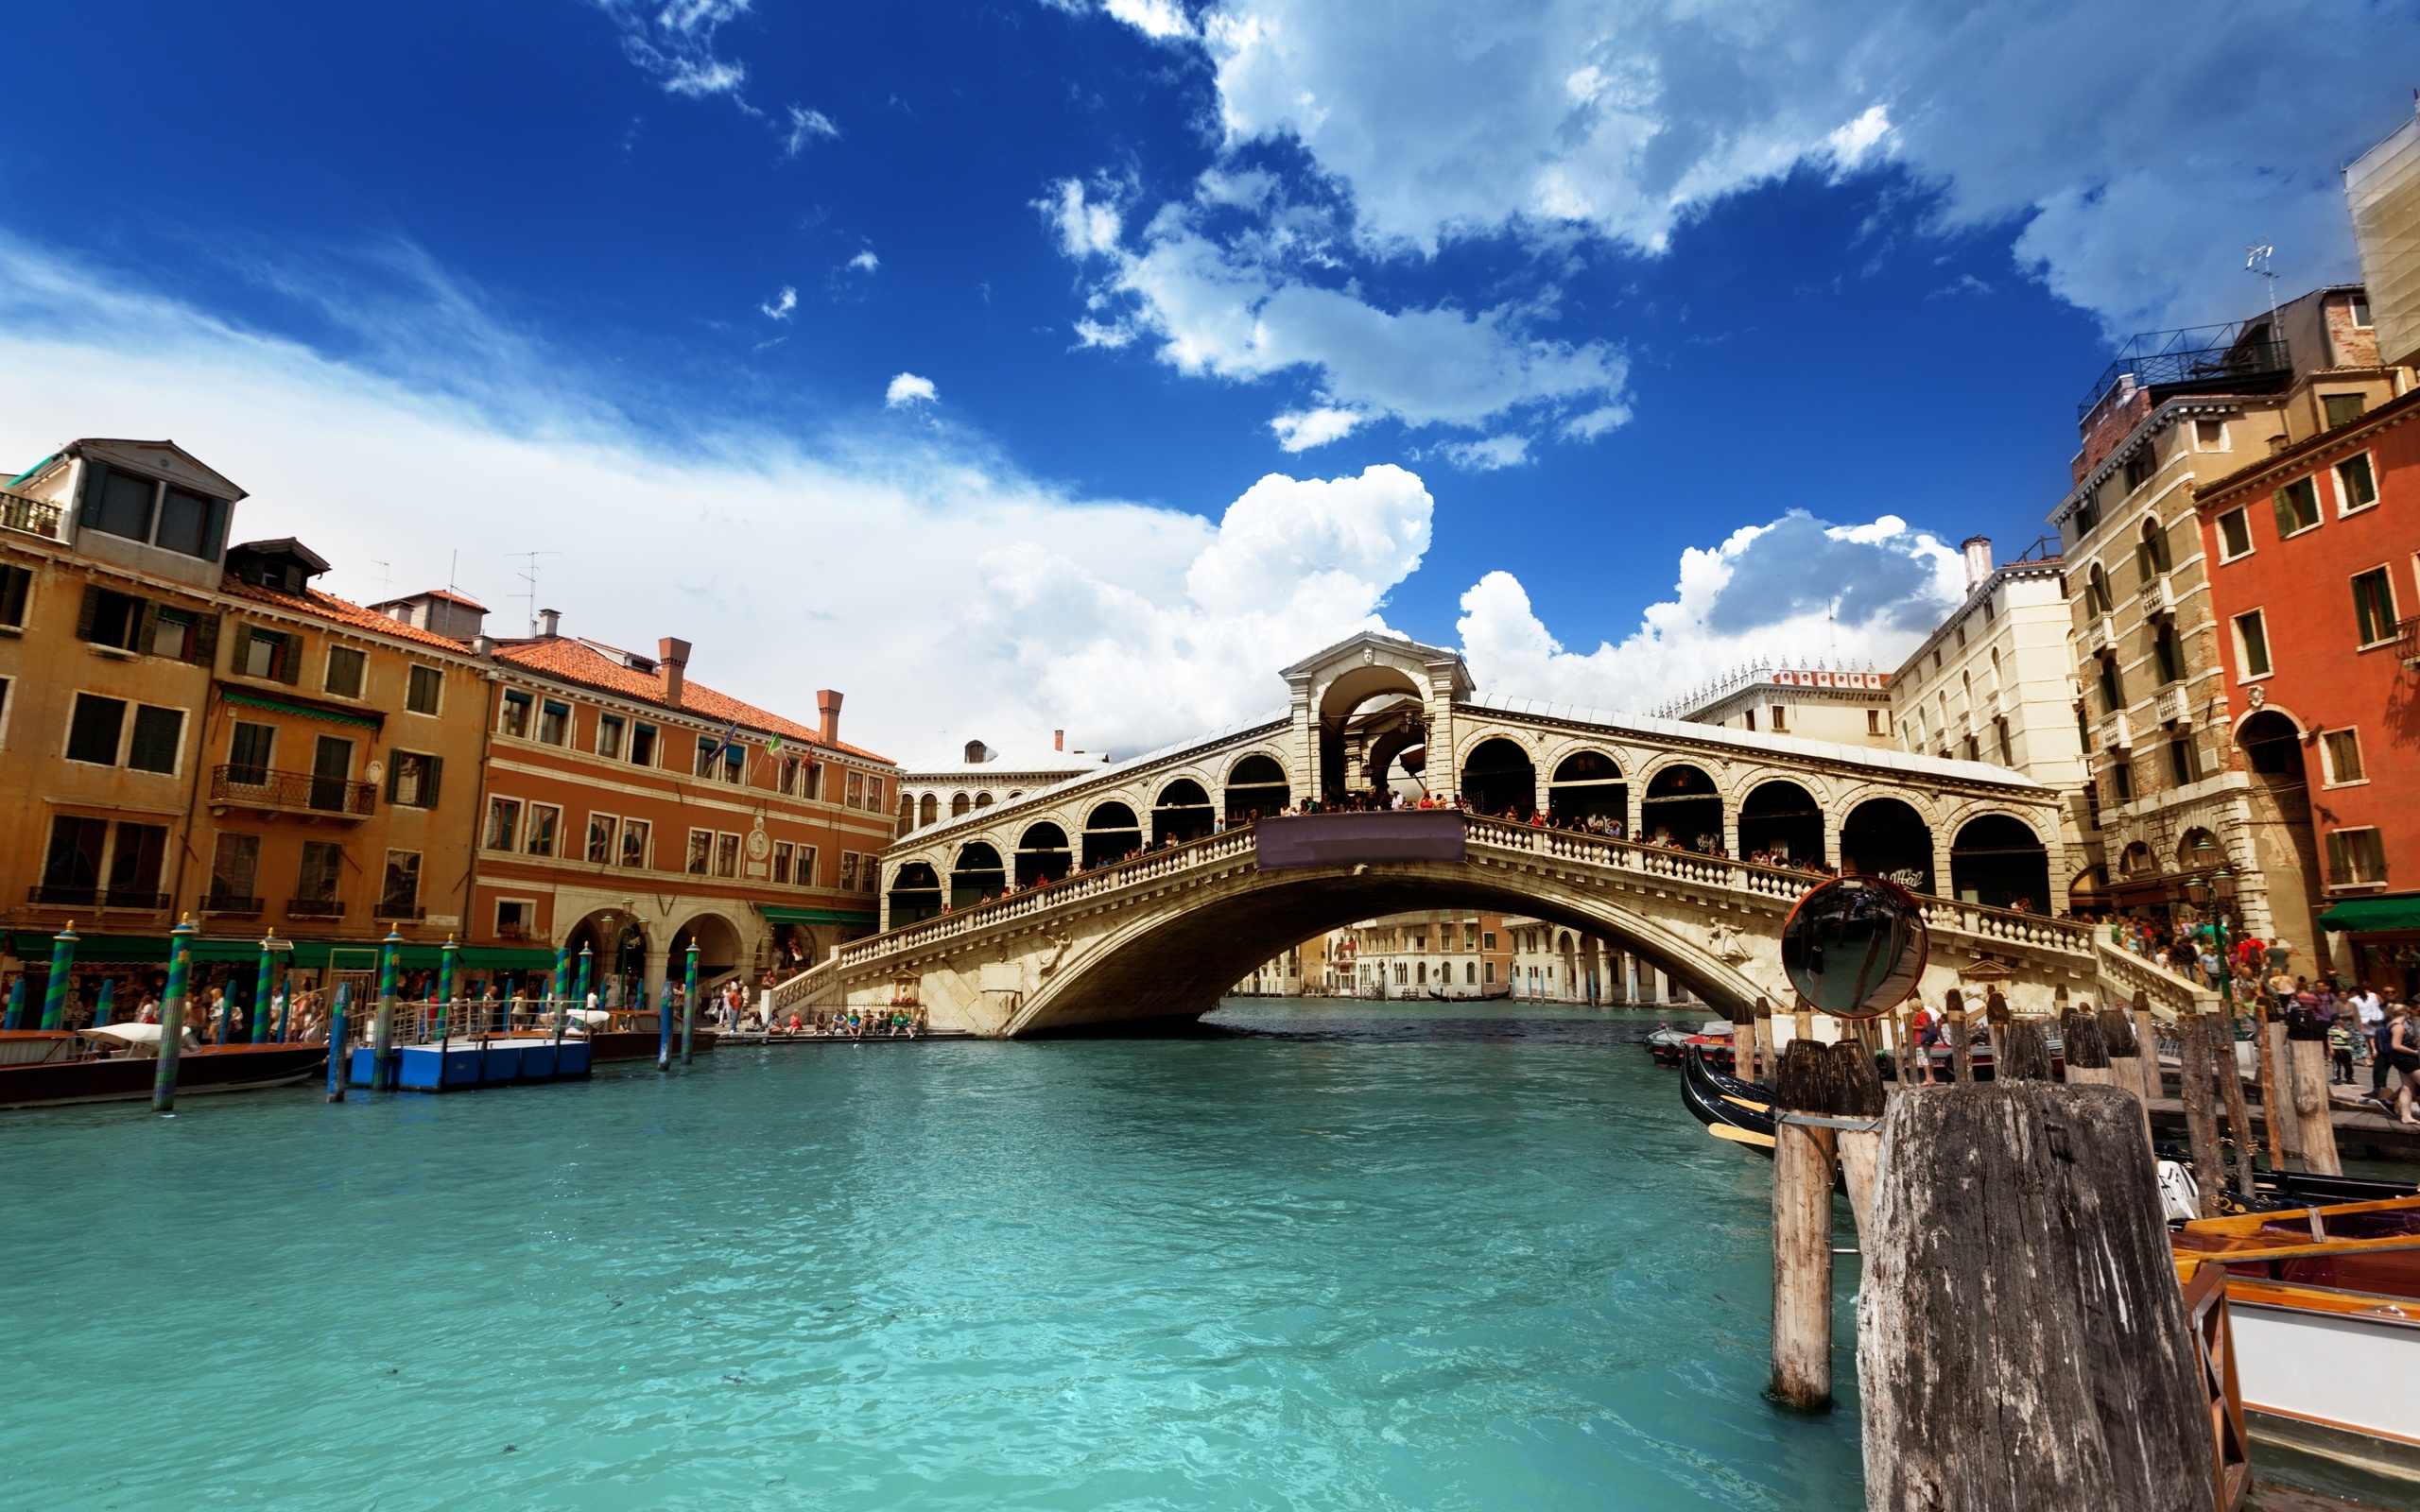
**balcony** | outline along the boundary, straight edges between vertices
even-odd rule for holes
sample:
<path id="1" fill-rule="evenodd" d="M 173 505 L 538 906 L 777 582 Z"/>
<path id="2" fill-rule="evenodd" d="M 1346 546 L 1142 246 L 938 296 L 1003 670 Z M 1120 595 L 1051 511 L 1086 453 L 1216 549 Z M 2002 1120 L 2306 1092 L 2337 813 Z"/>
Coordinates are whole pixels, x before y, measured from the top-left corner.
<path id="1" fill-rule="evenodd" d="M 425 909 L 410 902 L 383 900 L 372 908 L 372 919 L 384 921 L 388 920 L 412 922 L 418 922 L 424 919 Z"/>
<path id="2" fill-rule="evenodd" d="M 371 816 L 374 812 L 376 791 L 373 783 L 233 765 L 215 767 L 211 786 L 211 801 L 257 809 L 320 816 L 352 822 Z"/>
<path id="3" fill-rule="evenodd" d="M 2265 316 L 2248 321 L 2142 334 L 2131 337 L 2077 407 L 2079 422 L 2087 418 L 2111 393 L 2131 379 L 2135 389 L 2149 390 L 2152 406 L 2176 394 L 2198 392 L 2249 392 L 2282 388 L 2291 376 L 2292 367 L 2286 341 L 2275 336 L 2271 321 Z"/>
<path id="4" fill-rule="evenodd" d="M 263 911 L 263 902 L 260 898 L 231 895 L 206 894 L 199 900 L 198 910 L 204 915 L 245 917 L 255 917 Z"/>
<path id="5" fill-rule="evenodd" d="M 2128 715 L 2122 712 L 2105 716 L 2099 726 L 2099 744 L 2102 749 L 2122 751 L 2132 749 L 2132 736 Z"/>
<path id="6" fill-rule="evenodd" d="M 2399 621 L 2397 627 L 2397 656 L 2406 668 L 2420 668 L 2420 615 Z"/>
<path id="7" fill-rule="evenodd" d="M 2161 725 L 2183 727 L 2189 724 L 2189 707 L 2184 688 L 2180 685 L 2172 685 L 2160 690 L 2155 696 L 2155 717 Z"/>
<path id="8" fill-rule="evenodd" d="M 2138 593 L 2137 602 L 2141 617 L 2147 621 L 2162 616 L 2172 616 L 2176 610 L 2176 600 L 2169 577 L 2164 574 L 2148 582 Z"/>
<path id="9" fill-rule="evenodd" d="M 168 894 L 123 886 L 103 887 L 36 885 L 28 890 L 29 904 L 47 907 L 100 908 L 143 911 L 163 911 L 169 906 Z"/>
<path id="10" fill-rule="evenodd" d="M 2086 622 L 2085 638 L 2089 651 L 2096 655 L 2111 652 L 2116 644 L 2116 634 L 2111 617 L 2105 614 L 2095 614 Z"/>
<path id="11" fill-rule="evenodd" d="M 290 899 L 285 902 L 285 912 L 289 919 L 341 919 L 345 912 L 345 904 L 335 899 Z"/>
<path id="12" fill-rule="evenodd" d="M 0 490 L 0 526 L 54 540 L 60 539 L 61 507 Z"/>

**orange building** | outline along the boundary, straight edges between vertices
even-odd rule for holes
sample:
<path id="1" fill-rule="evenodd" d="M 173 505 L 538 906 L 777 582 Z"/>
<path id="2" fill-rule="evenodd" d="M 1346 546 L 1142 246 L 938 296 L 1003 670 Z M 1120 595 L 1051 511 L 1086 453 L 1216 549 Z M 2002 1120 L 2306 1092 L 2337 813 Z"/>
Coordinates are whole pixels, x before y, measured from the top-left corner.
<path id="1" fill-rule="evenodd" d="M 752 989 L 769 971 L 794 971 L 876 925 L 877 853 L 890 842 L 896 767 L 887 759 L 838 740 L 840 694 L 819 692 L 819 725 L 810 729 L 688 679 L 689 644 L 667 637 L 651 656 L 559 633 L 559 615 L 548 610 L 538 638 L 473 643 L 486 652 L 493 680 L 485 692 L 490 747 L 480 798 L 477 878 L 466 937 L 480 946 L 558 941 L 593 952 L 598 990 L 611 1007 L 654 1006 L 692 940 L 700 947 L 701 986 L 739 973 Z"/>

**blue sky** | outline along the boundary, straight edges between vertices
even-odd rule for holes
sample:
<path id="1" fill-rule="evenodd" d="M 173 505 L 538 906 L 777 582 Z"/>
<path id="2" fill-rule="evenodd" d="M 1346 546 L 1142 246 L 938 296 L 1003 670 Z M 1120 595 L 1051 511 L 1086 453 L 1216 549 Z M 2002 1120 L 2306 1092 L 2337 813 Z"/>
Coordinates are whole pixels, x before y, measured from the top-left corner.
<path id="1" fill-rule="evenodd" d="M 58 6 L 17 18 L 21 67 L 0 148 L 0 440 L 28 463 L 73 435 L 171 435 L 251 489 L 243 534 L 301 534 L 339 564 L 324 586 L 364 600 L 455 576 L 513 629 L 526 614 L 512 554 L 542 549 L 540 594 L 575 632 L 624 644 L 692 638 L 698 677 L 782 709 L 840 685 L 855 736 L 911 756 L 970 734 L 1132 749 L 1274 707 L 1276 665 L 1370 622 L 1466 650 L 1490 689 L 1616 708 L 1648 706 L 1749 655 L 1898 657 L 1958 586 L 1946 547 L 1976 531 L 2020 549 L 2066 488 L 2075 403 L 2124 332 L 2238 317 L 2262 301 L 2242 248 L 2273 240 L 2286 294 L 2354 271 L 2336 170 L 2409 111 L 2420 24 L 2389 5 L 1987 5 L 1927 12 L 1877 5 L 1309 4 L 1303 0 L 1003 0 L 969 6 L 540 0 L 512 6 Z"/>

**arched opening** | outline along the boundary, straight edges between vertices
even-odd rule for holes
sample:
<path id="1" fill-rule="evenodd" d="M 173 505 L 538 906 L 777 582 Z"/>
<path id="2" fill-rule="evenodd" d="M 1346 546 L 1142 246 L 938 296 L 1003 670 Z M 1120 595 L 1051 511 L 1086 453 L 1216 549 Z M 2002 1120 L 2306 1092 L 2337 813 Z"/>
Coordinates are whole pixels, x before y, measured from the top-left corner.
<path id="1" fill-rule="evenodd" d="M 1812 796 L 1800 783 L 1772 780 L 1755 786 L 1741 803 L 1738 820 L 1739 846 L 1743 858 L 1763 858 L 1776 864 L 1824 864 L 1824 815 Z"/>
<path id="2" fill-rule="evenodd" d="M 950 906 L 955 910 L 974 906 L 988 898 L 997 897 L 1005 890 L 1006 873 L 997 850 L 988 842 L 975 841 L 962 846 L 958 854 L 950 878 Z"/>
<path id="3" fill-rule="evenodd" d="M 951 815 L 953 818 L 963 816 L 969 813 L 972 805 L 970 797 L 964 791 L 953 795 L 951 801 Z"/>
<path id="4" fill-rule="evenodd" d="M 2010 816 L 1984 816 L 1967 822 L 1954 837 L 1950 854 L 1953 890 L 1961 901 L 1991 906 L 2038 912 L 2049 912 L 2048 850 L 2025 823 Z"/>
<path id="5" fill-rule="evenodd" d="M 2158 868 L 2149 846 L 2140 840 L 2129 844 L 2119 855 L 2119 870 L 2121 877 L 2131 881 L 2137 881 L 2156 875 Z"/>
<path id="6" fill-rule="evenodd" d="M 992 795 L 987 791 L 977 795 L 974 800 L 973 807 L 977 812 L 991 807 L 994 800 Z"/>
<path id="7" fill-rule="evenodd" d="M 2090 566 L 2087 580 L 2087 602 L 2090 607 L 2100 613 L 2114 613 L 2114 598 L 2109 585 L 2106 572 L 2098 561 Z"/>
<path id="8" fill-rule="evenodd" d="M 940 915 L 942 904 L 941 883 L 933 868 L 926 863 L 915 862 L 899 867 L 895 871 L 890 891 L 889 927 L 899 928 Z"/>
<path id="9" fill-rule="evenodd" d="M 2264 709 L 2249 715 L 2237 726 L 2236 740 L 2245 752 L 2248 765 L 2256 776 L 2302 785 L 2306 780 L 2301 735 L 2291 719 L 2273 709 Z"/>
<path id="10" fill-rule="evenodd" d="M 1255 753 L 1242 758 L 1230 772 L 1224 791 L 1225 820 L 1231 824 L 1246 822 L 1256 816 L 1270 816 L 1281 813 L 1290 804 L 1290 789 L 1284 768 L 1270 755 Z"/>
<path id="11" fill-rule="evenodd" d="M 1315 790 L 1326 797 L 1340 798 L 1349 790 L 1350 751 L 1360 749 L 1365 783 L 1374 788 L 1386 782 L 1385 765 L 1392 765 L 1392 751 L 1381 765 L 1374 743 L 1392 732 L 1419 729 L 1424 689 L 1410 674 L 1374 661 L 1340 673 L 1322 693 L 1319 709 L 1320 765 Z M 1382 700 L 1386 706 L 1365 713 L 1365 707 Z M 1401 744 L 1416 744 L 1421 736 L 1416 732 Z"/>
<path id="12" fill-rule="evenodd" d="M 685 979 L 687 948 L 694 941 L 699 949 L 699 978 L 701 988 L 744 967 L 739 934 L 729 921 L 716 915 L 703 914 L 689 919 L 672 937 L 667 968 L 668 982 L 679 983 Z"/>
<path id="13" fill-rule="evenodd" d="M 566 943 L 575 974 L 583 950 L 589 952 L 591 986 L 603 1008 L 619 1009 L 635 1006 L 644 980 L 647 946 L 646 931 L 635 921 L 613 910 L 584 917 L 567 933 Z"/>
<path id="14" fill-rule="evenodd" d="M 1710 854 L 1720 850 L 1723 842 L 1724 817 L 1722 802 L 1711 777 L 1694 765 L 1675 764 L 1659 768 L 1650 780 L 1641 802 L 1640 838 L 1656 843 L 1668 843 Z"/>
<path id="15" fill-rule="evenodd" d="M 938 816 L 938 803 L 936 796 L 931 793 L 926 793 L 920 799 L 918 811 L 920 827 L 937 822 Z"/>
<path id="16" fill-rule="evenodd" d="M 1858 804 L 1842 823 L 1841 840 L 1843 869 L 1859 874 L 1883 876 L 1921 894 L 1933 892 L 1933 839 L 1921 816 L 1912 806 L 1897 799 L 1876 798 Z"/>
<path id="17" fill-rule="evenodd" d="M 969 765 L 977 765 L 987 761 L 988 751 L 985 743 L 978 739 L 967 741 L 963 748 L 963 761 Z"/>
<path id="18" fill-rule="evenodd" d="M 1465 761 L 1460 791 L 1474 813 L 1528 820 L 1535 811 L 1536 785 L 1534 765 L 1527 750 L 1515 741 L 1498 737 L 1481 742 Z"/>
<path id="19" fill-rule="evenodd" d="M 2186 872 L 2211 871 L 2225 862 L 2225 855 L 2215 835 L 2208 829 L 2197 826 L 2187 831 L 2179 843 L 2177 859 L 2179 869 Z"/>
<path id="20" fill-rule="evenodd" d="M 1019 839 L 1015 854 L 1015 874 L 1018 886 L 1028 886 L 1039 881 L 1059 881 L 1066 876 L 1072 866 L 1072 856 L 1065 833 L 1058 824 L 1046 821 L 1029 826 Z"/>
<path id="21" fill-rule="evenodd" d="M 1152 812 L 1152 845 L 1174 844 L 1208 835 L 1217 829 L 1215 811 L 1201 784 L 1188 779 L 1178 779 L 1161 791 Z"/>
<path id="22" fill-rule="evenodd" d="M 1132 809 L 1121 802 L 1111 801 L 1100 804 L 1088 815 L 1082 841 L 1081 866 L 1090 868 L 1108 864 L 1138 850 L 1143 843 L 1141 828 Z"/>
<path id="23" fill-rule="evenodd" d="M 1549 786 L 1549 815 L 1557 823 L 1583 823 L 1601 820 L 1608 827 L 1628 825 L 1627 786 L 1620 767 L 1610 756 L 1589 749 L 1566 757 L 1556 765 Z"/>

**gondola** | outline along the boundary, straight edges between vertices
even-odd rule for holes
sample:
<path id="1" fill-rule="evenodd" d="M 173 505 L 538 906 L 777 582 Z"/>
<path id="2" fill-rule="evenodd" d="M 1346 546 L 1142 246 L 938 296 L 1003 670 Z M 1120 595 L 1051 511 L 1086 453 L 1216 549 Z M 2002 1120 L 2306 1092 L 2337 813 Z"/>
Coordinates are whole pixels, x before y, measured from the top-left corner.
<path id="1" fill-rule="evenodd" d="M 1703 1051 L 1692 1045 L 1684 1054 L 1683 1095 L 1685 1107 L 1715 1137 L 1754 1147 L 1770 1155 L 1774 1144 L 1772 1089 L 1726 1075 L 1711 1068 Z"/>

